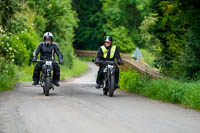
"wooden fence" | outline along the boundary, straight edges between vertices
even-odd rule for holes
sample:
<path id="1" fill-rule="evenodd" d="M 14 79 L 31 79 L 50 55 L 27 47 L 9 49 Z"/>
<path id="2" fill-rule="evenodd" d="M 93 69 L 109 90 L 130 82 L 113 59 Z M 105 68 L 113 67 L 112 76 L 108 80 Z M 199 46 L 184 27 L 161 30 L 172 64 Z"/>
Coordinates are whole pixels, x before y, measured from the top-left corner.
<path id="1" fill-rule="evenodd" d="M 143 61 L 143 59 L 137 60 L 133 60 L 130 55 L 126 54 L 120 54 L 122 59 L 124 63 L 124 66 L 119 67 L 124 70 L 133 69 L 142 74 L 147 74 L 152 78 L 161 78 L 162 76 L 158 70 L 153 68 L 152 68 Z M 75 54 L 79 57 L 90 57 L 95 58 L 97 55 L 97 51 L 80 50 L 75 50 Z"/>

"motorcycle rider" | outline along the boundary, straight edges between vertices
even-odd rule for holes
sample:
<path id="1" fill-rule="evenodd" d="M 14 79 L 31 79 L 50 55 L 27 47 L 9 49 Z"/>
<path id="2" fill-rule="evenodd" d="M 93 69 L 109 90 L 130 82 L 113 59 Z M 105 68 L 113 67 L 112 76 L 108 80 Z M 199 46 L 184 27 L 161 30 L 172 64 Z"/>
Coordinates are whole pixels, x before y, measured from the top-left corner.
<path id="1" fill-rule="evenodd" d="M 40 60 L 48 60 L 50 61 L 55 59 L 54 56 L 55 52 L 56 53 L 59 59 L 59 64 L 64 64 L 63 60 L 63 56 L 59 49 L 58 45 L 54 42 L 53 41 L 53 34 L 50 32 L 46 32 L 43 36 L 43 42 L 40 42 L 37 48 L 34 52 L 33 54 L 33 58 L 32 61 L 37 63 L 37 57 L 40 52 Z M 52 63 L 53 67 L 53 78 L 52 83 L 56 85 L 56 86 L 60 86 L 58 82 L 59 82 L 60 74 L 60 69 L 59 65 L 55 62 Z M 33 76 L 33 81 L 34 81 L 32 85 L 37 85 L 39 83 L 40 73 L 40 72 L 42 69 L 43 62 L 38 62 L 39 63 L 35 66 Z"/>
<path id="2" fill-rule="evenodd" d="M 95 60 L 95 65 L 96 63 L 99 67 L 100 65 L 99 69 L 96 82 L 97 83 L 96 88 L 98 89 L 100 88 L 102 84 L 103 74 L 103 70 L 105 66 L 99 62 L 102 61 L 115 61 L 116 58 L 118 65 L 123 65 L 123 63 L 120 56 L 119 48 L 116 46 L 112 44 L 112 38 L 111 36 L 107 36 L 104 42 L 104 46 L 103 44 L 102 46 L 98 48 L 97 56 Z M 119 80 L 119 69 L 117 65 L 116 65 L 115 82 L 115 88 L 119 88 L 118 84 Z"/>

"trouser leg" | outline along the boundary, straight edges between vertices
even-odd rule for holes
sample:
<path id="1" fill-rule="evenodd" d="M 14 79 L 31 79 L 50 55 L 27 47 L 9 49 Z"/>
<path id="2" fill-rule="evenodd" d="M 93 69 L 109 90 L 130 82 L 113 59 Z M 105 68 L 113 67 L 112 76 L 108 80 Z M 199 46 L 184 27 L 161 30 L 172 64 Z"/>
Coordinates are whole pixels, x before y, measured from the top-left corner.
<path id="1" fill-rule="evenodd" d="M 58 64 L 57 63 L 53 63 L 53 82 L 59 82 L 60 78 L 60 68 Z"/>
<path id="2" fill-rule="evenodd" d="M 115 81 L 116 85 L 118 85 L 119 79 L 119 69 L 120 68 L 116 67 L 115 76 Z"/>
<path id="3" fill-rule="evenodd" d="M 42 63 L 41 62 L 37 62 L 39 63 L 35 66 L 33 74 L 33 81 L 38 82 L 39 82 L 40 76 L 40 72 L 42 68 Z"/>
<path id="4" fill-rule="evenodd" d="M 99 69 L 96 82 L 98 84 L 102 84 L 103 74 L 103 67 L 99 67 Z"/>

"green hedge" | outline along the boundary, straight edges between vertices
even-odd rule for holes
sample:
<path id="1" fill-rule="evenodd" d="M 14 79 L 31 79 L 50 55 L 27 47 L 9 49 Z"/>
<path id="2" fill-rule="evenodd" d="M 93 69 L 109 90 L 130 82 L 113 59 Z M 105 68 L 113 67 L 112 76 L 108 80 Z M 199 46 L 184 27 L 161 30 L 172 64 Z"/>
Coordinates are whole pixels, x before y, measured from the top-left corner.
<path id="1" fill-rule="evenodd" d="M 131 71 L 125 72 L 121 72 L 120 75 L 120 80 L 119 85 L 120 85 L 122 89 L 137 93 L 143 96 L 149 97 L 153 99 L 156 99 L 161 100 L 167 102 L 185 105 L 188 107 L 195 109 L 200 109 L 200 82 L 186 82 L 169 79 L 169 80 L 164 79 L 154 80 L 148 78 L 140 75 L 135 71 Z"/>
<path id="2" fill-rule="evenodd" d="M 7 90 L 12 89 L 13 85 L 14 86 L 16 78 L 15 72 L 15 68 L 13 64 L 11 63 L 7 63 L 4 59 L 0 57 L 0 91 L 4 91 Z"/>

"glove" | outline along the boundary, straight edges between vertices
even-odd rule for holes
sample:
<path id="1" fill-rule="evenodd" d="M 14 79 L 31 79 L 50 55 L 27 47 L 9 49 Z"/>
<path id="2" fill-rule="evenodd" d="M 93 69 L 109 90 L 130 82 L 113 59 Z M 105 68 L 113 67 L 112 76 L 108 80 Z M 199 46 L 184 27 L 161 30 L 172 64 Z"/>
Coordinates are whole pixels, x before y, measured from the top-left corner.
<path id="1" fill-rule="evenodd" d="M 64 64 L 64 62 L 61 58 L 59 61 L 59 64 Z"/>
<path id="2" fill-rule="evenodd" d="M 99 65 L 101 63 L 98 61 L 93 62 L 97 65 Z"/>
<path id="3" fill-rule="evenodd" d="M 37 58 L 35 57 L 33 57 L 32 62 L 37 62 Z"/>
<path id="4" fill-rule="evenodd" d="M 118 61 L 118 65 L 123 65 L 125 64 L 121 61 Z"/>

